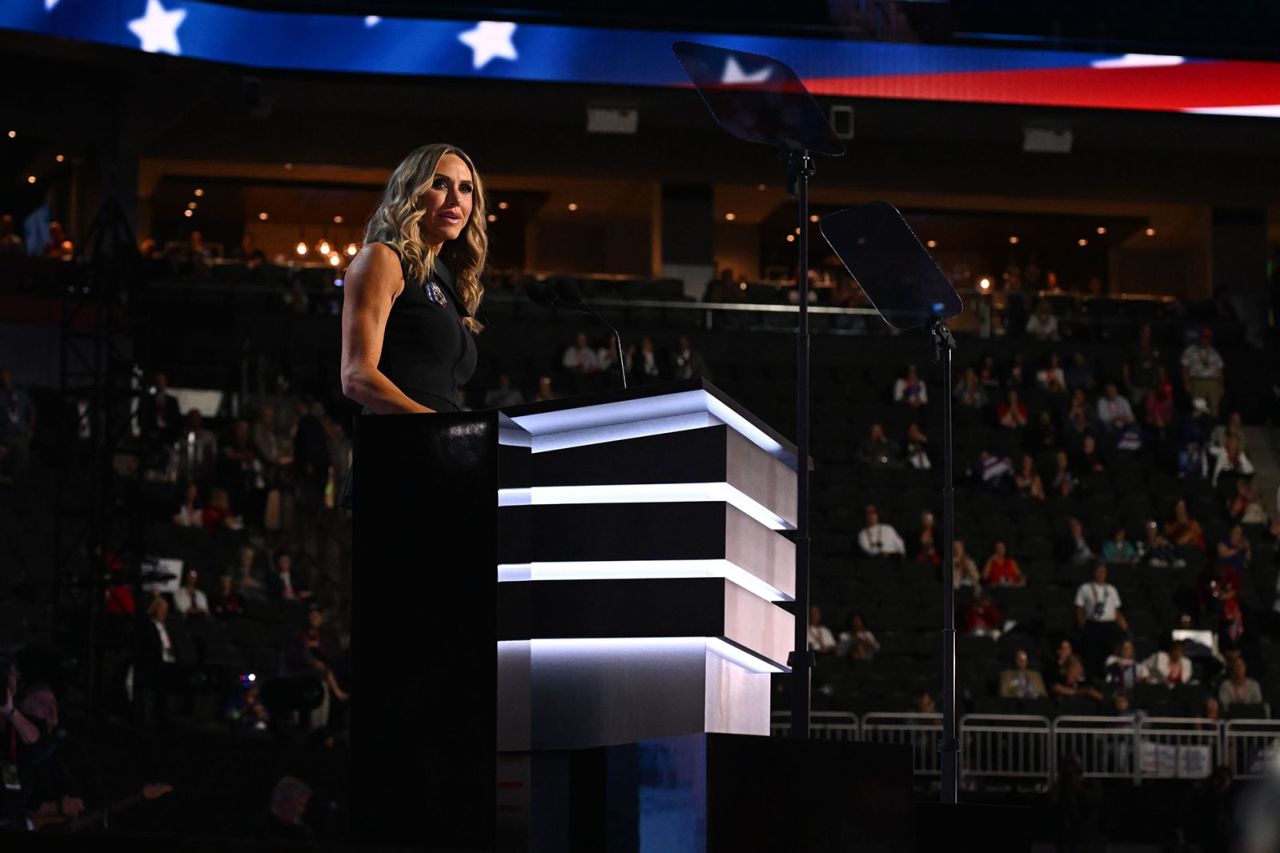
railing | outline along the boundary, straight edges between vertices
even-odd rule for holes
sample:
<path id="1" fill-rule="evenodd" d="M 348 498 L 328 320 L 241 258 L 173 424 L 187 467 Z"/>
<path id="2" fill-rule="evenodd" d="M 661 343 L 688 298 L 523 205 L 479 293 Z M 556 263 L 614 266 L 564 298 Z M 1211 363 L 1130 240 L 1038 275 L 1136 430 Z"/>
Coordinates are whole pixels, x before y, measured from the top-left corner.
<path id="1" fill-rule="evenodd" d="M 1224 763 L 1238 779 L 1258 778 L 1270 763 L 1280 761 L 1280 720 L 1238 720 L 1227 722 L 1202 718 L 1061 716 L 1055 719 L 1026 715 L 971 714 L 959 720 L 963 784 L 972 788 L 994 782 L 1032 785 L 1038 791 L 1048 790 L 1067 761 L 1077 764 L 1085 777 L 1131 780 L 1135 785 L 1154 779 L 1204 779 Z M 860 719 L 852 713 L 816 712 L 811 717 L 811 736 L 815 739 L 897 744 L 912 747 L 914 775 L 928 780 L 940 776 L 939 740 L 943 718 L 937 713 L 868 713 Z M 789 733 L 789 714 L 779 711 L 771 719 L 771 734 L 782 737 Z"/>
<path id="2" fill-rule="evenodd" d="M 1264 774 L 1268 766 L 1280 752 L 1280 720 L 1232 720 L 1225 725 L 1222 749 L 1226 763 L 1235 778 L 1240 779 L 1258 778 Z"/>

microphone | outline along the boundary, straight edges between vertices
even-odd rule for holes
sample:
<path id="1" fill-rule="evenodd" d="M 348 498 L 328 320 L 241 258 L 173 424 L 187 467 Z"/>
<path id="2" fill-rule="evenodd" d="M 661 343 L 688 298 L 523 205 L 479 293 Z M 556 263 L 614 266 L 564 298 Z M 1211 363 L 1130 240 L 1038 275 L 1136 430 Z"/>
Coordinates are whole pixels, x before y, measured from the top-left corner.
<path id="1" fill-rule="evenodd" d="M 530 283 L 526 290 L 529 299 L 535 303 L 547 307 L 560 306 L 592 317 L 606 326 L 612 333 L 617 346 L 617 359 L 623 390 L 627 388 L 626 368 L 620 335 L 615 327 L 606 319 L 587 305 L 580 288 L 572 279 L 560 278 L 549 282 L 536 280 Z"/>

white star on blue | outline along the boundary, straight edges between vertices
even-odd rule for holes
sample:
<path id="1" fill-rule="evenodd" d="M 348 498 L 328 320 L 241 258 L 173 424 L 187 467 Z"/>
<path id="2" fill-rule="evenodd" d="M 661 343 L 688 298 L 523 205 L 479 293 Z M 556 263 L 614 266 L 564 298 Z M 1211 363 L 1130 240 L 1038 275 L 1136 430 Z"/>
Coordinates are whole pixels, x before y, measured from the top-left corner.
<path id="1" fill-rule="evenodd" d="M 155 53 L 159 52 L 180 55 L 182 51 L 176 34 L 187 14 L 185 9 L 166 10 L 161 4 L 160 0 L 148 0 L 144 17 L 130 20 L 127 27 L 141 42 L 140 46 L 143 51 Z"/>
<path id="2" fill-rule="evenodd" d="M 463 32 L 458 36 L 458 40 L 473 50 L 473 68 L 479 70 L 495 58 L 500 58 L 514 61 L 519 57 L 512 41 L 516 28 L 516 24 L 507 22 L 480 21 L 474 29 Z"/>

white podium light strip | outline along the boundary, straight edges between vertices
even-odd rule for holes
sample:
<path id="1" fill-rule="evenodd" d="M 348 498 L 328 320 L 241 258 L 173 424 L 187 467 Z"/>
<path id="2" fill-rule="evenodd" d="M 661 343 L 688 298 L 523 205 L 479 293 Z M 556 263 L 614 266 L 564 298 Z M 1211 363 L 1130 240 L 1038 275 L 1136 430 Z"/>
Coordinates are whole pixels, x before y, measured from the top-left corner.
<path id="1" fill-rule="evenodd" d="M 498 583 L 529 581 L 598 580 L 667 579 L 678 578 L 723 578 L 769 602 L 793 601 L 792 597 L 732 562 L 722 559 L 695 560 L 540 562 L 516 564 L 498 564 Z"/>
<path id="2" fill-rule="evenodd" d="M 533 436 L 531 452 L 536 453 L 561 450 L 575 447 L 661 435 L 710 427 L 720 426 L 722 422 L 704 411 L 666 417 L 581 428 Z"/>
<path id="3" fill-rule="evenodd" d="M 524 641 L 498 641 L 499 651 L 505 646 L 527 645 L 534 654 L 547 653 L 569 657 L 585 656 L 629 654 L 658 659 L 683 652 L 696 651 L 699 647 L 753 673 L 787 673 L 788 668 L 753 654 L 719 637 L 681 637 L 655 638 L 637 637 L 633 638 L 542 638 Z"/>
<path id="4" fill-rule="evenodd" d="M 793 530 L 794 526 L 771 510 L 727 482 L 712 483 L 676 483 L 570 486 L 542 486 L 527 488 L 500 489 L 498 493 L 499 506 L 637 503 L 725 502 L 772 530 Z"/>

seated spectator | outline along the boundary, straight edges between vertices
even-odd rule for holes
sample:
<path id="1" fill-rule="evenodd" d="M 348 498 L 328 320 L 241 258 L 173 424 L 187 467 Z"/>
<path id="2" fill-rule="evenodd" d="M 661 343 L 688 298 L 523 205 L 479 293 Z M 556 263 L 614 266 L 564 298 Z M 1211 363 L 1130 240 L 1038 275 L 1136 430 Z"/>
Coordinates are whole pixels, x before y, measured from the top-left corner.
<path id="1" fill-rule="evenodd" d="M 646 384 L 662 381 L 665 377 L 663 366 L 651 338 L 644 336 L 641 340 L 638 350 L 634 344 L 629 346 L 625 359 L 625 367 L 631 384 L 637 385 Z"/>
<path id="2" fill-rule="evenodd" d="M 683 334 L 678 337 L 675 351 L 672 355 L 673 368 L 671 374 L 674 379 L 687 379 L 701 377 L 711 381 L 712 375 L 709 366 L 701 353 L 692 347 L 691 340 L 688 335 Z"/>
<path id="3" fill-rule="evenodd" d="M 1021 496 L 1037 500 L 1044 500 L 1046 495 L 1043 483 L 1036 469 L 1034 458 L 1028 454 L 1024 454 L 1019 471 L 1015 476 L 1014 481 L 1016 492 Z"/>
<path id="4" fill-rule="evenodd" d="M 611 334 L 596 349 L 597 364 L 601 373 L 616 371 L 621 355 L 617 335 Z M 694 355 L 701 361 L 701 355 L 695 353 L 685 355 L 686 361 Z M 687 346 L 687 339 L 682 336 L 683 346 Z"/>
<path id="5" fill-rule="evenodd" d="M 1215 447 L 1211 445 L 1206 448 L 1207 457 L 1205 462 L 1212 465 L 1211 482 L 1216 488 L 1220 475 L 1225 474 L 1234 474 L 1245 477 L 1252 476 L 1255 470 L 1253 465 L 1241 448 L 1238 437 L 1232 434 L 1226 434 L 1223 447 Z M 1211 464 L 1207 461 L 1212 458 Z"/>
<path id="6" fill-rule="evenodd" d="M 496 387 L 486 392 L 484 399 L 484 405 L 488 408 L 499 408 L 521 404 L 525 402 L 523 394 L 517 389 L 513 388 L 510 375 L 504 372 L 499 374 Z"/>
<path id="7" fill-rule="evenodd" d="M 912 407 L 917 407 L 926 405 L 928 401 L 926 385 L 919 376 L 916 365 L 908 364 L 905 376 L 896 380 L 893 392 L 894 401 Z"/>
<path id="8" fill-rule="evenodd" d="M 1029 669 L 1029 657 L 1026 649 L 1018 649 L 1015 654 L 1015 667 L 1001 672 L 999 694 L 1002 698 L 1029 699 L 1044 698 L 1047 694 L 1042 675 L 1037 671 Z"/>
<path id="9" fill-rule="evenodd" d="M 1056 352 L 1050 352 L 1046 360 L 1046 366 L 1036 373 L 1036 384 L 1044 392 L 1050 394 L 1065 394 L 1067 390 L 1065 374 L 1060 365 L 1059 358 Z"/>
<path id="10" fill-rule="evenodd" d="M 1150 674 L 1146 665 L 1135 660 L 1134 646 L 1131 640 L 1124 639 L 1117 646 L 1114 652 L 1106 660 L 1104 666 L 1105 678 L 1108 683 L 1119 684 L 1125 691 L 1131 691 L 1136 684 L 1147 683 L 1150 679 Z"/>
<path id="11" fill-rule="evenodd" d="M 981 579 L 975 561 L 966 553 L 965 544 L 962 540 L 953 540 L 953 558 L 952 562 L 953 574 L 953 587 L 958 590 L 963 587 L 969 587 L 976 590 L 981 589 Z"/>
<path id="12" fill-rule="evenodd" d="M 559 398 L 558 393 L 554 390 L 551 376 L 543 376 L 539 377 L 535 390 L 535 394 L 532 402 L 545 402 L 555 400 Z"/>
<path id="13" fill-rule="evenodd" d="M 1158 651 L 1146 660 L 1145 664 L 1152 682 L 1170 687 L 1179 685 L 1195 683 L 1196 679 L 1192 661 L 1185 656 L 1185 646 L 1183 641 L 1175 640 L 1170 645 L 1168 651 Z"/>
<path id="14" fill-rule="evenodd" d="M 1220 648 L 1224 650 L 1237 650 L 1244 630 L 1243 614 L 1239 598 L 1243 585 L 1240 574 L 1233 565 L 1226 563 L 1210 563 L 1198 579 L 1195 597 L 1200 607 L 1201 624 L 1217 631 Z"/>
<path id="15" fill-rule="evenodd" d="M 1135 419 L 1129 401 L 1119 394 L 1117 387 L 1114 383 L 1107 383 L 1104 389 L 1103 396 L 1098 399 L 1097 406 L 1098 420 L 1104 430 L 1113 434 L 1121 431 L 1134 423 Z"/>
<path id="16" fill-rule="evenodd" d="M 1127 531 L 1123 525 L 1119 525 L 1113 532 L 1112 537 L 1103 545 L 1102 554 L 1102 559 L 1109 564 L 1131 564 L 1137 561 L 1138 552 L 1133 543 L 1127 540 Z"/>
<path id="17" fill-rule="evenodd" d="M 1083 352 L 1078 350 L 1073 353 L 1070 365 L 1066 368 L 1065 375 L 1066 388 L 1073 391 L 1078 388 L 1088 392 L 1092 390 L 1096 382 L 1094 371 Z"/>
<path id="18" fill-rule="evenodd" d="M 995 640 L 1000 636 L 1001 616 L 989 592 L 983 590 L 977 595 L 976 599 L 966 604 L 963 611 L 963 633 L 976 636 L 988 636 Z"/>
<path id="19" fill-rule="evenodd" d="M 978 372 L 978 378 L 987 394 L 988 401 L 1002 386 L 1002 381 L 994 355 L 988 353 L 983 356 Z"/>
<path id="20" fill-rule="evenodd" d="M 880 645 L 871 631 L 866 628 L 865 622 L 861 613 L 856 612 L 851 615 L 848 630 L 843 631 L 840 635 L 836 650 L 837 655 L 858 660 L 871 660 L 880 649 Z"/>
<path id="21" fill-rule="evenodd" d="M 1197 343 L 1186 348 L 1181 357 L 1184 388 L 1189 398 L 1204 398 L 1210 413 L 1217 413 L 1219 404 L 1224 391 L 1224 373 L 1225 363 L 1220 354 L 1212 345 L 1213 331 L 1206 327 L 1201 330 Z"/>
<path id="22" fill-rule="evenodd" d="M 1049 492 L 1058 497 L 1066 497 L 1076 491 L 1078 482 L 1071 468 L 1067 451 L 1059 450 L 1055 456 L 1055 473 L 1050 483 Z"/>
<path id="23" fill-rule="evenodd" d="M 1207 444 L 1211 448 L 1223 448 L 1226 444 L 1226 439 L 1230 436 L 1235 436 L 1241 453 L 1245 450 L 1246 437 L 1244 433 L 1241 414 L 1239 411 L 1232 411 L 1229 415 L 1226 422 L 1218 424 L 1210 431 Z"/>
<path id="24" fill-rule="evenodd" d="M 184 573 L 183 582 L 174 594 L 174 605 L 178 612 L 184 616 L 203 615 L 208 615 L 209 609 L 207 598 L 204 592 L 198 588 L 198 572 L 194 569 L 189 569 Z"/>
<path id="25" fill-rule="evenodd" d="M 1099 702 L 1103 701 L 1103 694 L 1086 680 L 1084 665 L 1079 657 L 1072 655 L 1066 662 L 1063 672 L 1055 679 L 1050 688 L 1051 692 L 1055 698 L 1060 699 L 1075 697 L 1084 697 L 1093 699 Z"/>
<path id="26" fill-rule="evenodd" d="M 1094 426 L 1093 413 L 1088 406 L 1084 391 L 1077 388 L 1071 395 L 1070 402 L 1064 419 L 1066 431 L 1071 435 L 1078 438 L 1090 432 Z"/>
<path id="27" fill-rule="evenodd" d="M 1171 520 L 1165 524 L 1165 535 L 1174 545 L 1183 546 L 1194 546 L 1203 549 L 1205 544 L 1202 528 L 1198 521 L 1190 516 L 1185 500 L 1180 499 L 1174 504 L 1173 516 Z"/>
<path id="28" fill-rule="evenodd" d="M 219 577 L 218 589 L 214 596 L 209 612 L 215 618 L 222 621 L 226 621 L 242 615 L 244 611 L 244 598 L 236 591 L 233 577 L 229 574 L 224 574 Z"/>
<path id="29" fill-rule="evenodd" d="M 282 841 L 291 847 L 314 844 L 315 835 L 303 820 L 312 794 L 309 785 L 295 777 L 287 776 L 280 779 L 272 792 L 270 810 L 255 830 L 254 837 L 258 840 L 279 845 Z"/>
<path id="30" fill-rule="evenodd" d="M 1053 674 L 1054 678 L 1059 678 L 1065 674 L 1069 660 L 1074 656 L 1074 648 L 1072 642 L 1066 638 L 1061 638 L 1053 650 L 1054 654 L 1054 667 Z"/>
<path id="31" fill-rule="evenodd" d="M 1095 473 L 1105 472 L 1106 466 L 1093 435 L 1085 434 L 1081 442 L 1080 449 L 1077 454 L 1075 468 L 1082 477 Z"/>
<path id="32" fill-rule="evenodd" d="M 835 651 L 837 646 L 835 639 L 829 628 L 822 624 L 822 616 L 820 608 L 812 606 L 809 611 L 808 636 L 808 649 L 819 654 L 829 654 Z"/>
<path id="33" fill-rule="evenodd" d="M 932 512 L 924 511 L 921 518 L 921 529 L 917 538 L 917 546 L 913 559 L 918 562 L 925 563 L 937 567 L 941 565 L 941 556 L 937 549 L 935 537 L 935 520 Z"/>
<path id="34" fill-rule="evenodd" d="M 1037 305 L 1034 312 L 1028 321 L 1025 328 L 1026 334 L 1040 341 L 1058 341 L 1059 333 L 1058 323 L 1052 312 L 1052 308 L 1048 301 L 1042 299 Z"/>
<path id="35" fill-rule="evenodd" d="M 858 451 L 858 461 L 870 467 L 898 467 L 900 463 L 901 452 L 898 444 L 887 437 L 881 424 L 873 422 L 869 429 L 868 437 L 864 441 Z"/>
<path id="36" fill-rule="evenodd" d="M 270 716 L 261 697 L 261 690 L 258 684 L 254 681 L 240 687 L 228 700 L 223 710 L 223 717 L 232 725 L 261 730 L 265 730 L 270 720 Z"/>
<path id="37" fill-rule="evenodd" d="M 1263 525 L 1270 524 L 1267 514 L 1260 501 L 1255 495 L 1251 480 L 1241 478 L 1236 480 L 1236 494 L 1228 503 L 1228 514 L 1233 522 L 1237 524 L 1252 524 Z"/>
<path id="38" fill-rule="evenodd" d="M 1242 525 L 1236 524 L 1230 529 L 1227 539 L 1217 544 L 1217 552 L 1219 560 L 1222 565 L 1231 567 L 1238 572 L 1243 572 L 1248 568 L 1252 560 L 1252 544 L 1244 535 Z"/>
<path id="39" fill-rule="evenodd" d="M 928 438 L 914 421 L 908 426 L 907 438 L 904 450 L 907 463 L 916 470 L 930 470 L 932 466 L 928 451 Z"/>
<path id="40" fill-rule="evenodd" d="M 1083 525 L 1076 517 L 1068 518 L 1068 535 L 1062 546 L 1062 558 L 1074 565 L 1079 566 L 1093 565 L 1099 557 L 1086 537 Z"/>
<path id="41" fill-rule="evenodd" d="M 204 508 L 201 514 L 201 520 L 205 529 L 211 529 L 224 528 L 234 530 L 241 530 L 244 526 L 244 521 L 240 516 L 234 513 L 230 505 L 228 493 L 225 489 L 215 488 L 211 491 L 208 505 Z"/>
<path id="42" fill-rule="evenodd" d="M 953 392 L 956 403 L 963 408 L 973 410 L 980 410 L 986 407 L 988 403 L 987 389 L 984 385 L 973 367 L 967 367 L 961 381 Z"/>
<path id="43" fill-rule="evenodd" d="M 561 361 L 562 367 L 567 371 L 575 375 L 591 375 L 599 372 L 599 365 L 596 350 L 590 346 L 588 336 L 583 332 L 578 332 L 575 339 L 575 343 L 564 351 Z"/>
<path id="44" fill-rule="evenodd" d="M 1029 424 L 1028 408 L 1020 401 L 1017 390 L 1012 388 L 1007 391 L 1005 400 L 997 409 L 997 421 L 999 426 L 1010 429 L 1023 429 Z"/>
<path id="45" fill-rule="evenodd" d="M 1057 430 L 1052 414 L 1046 410 L 1042 410 L 1038 416 L 1036 425 L 1034 429 L 1034 446 L 1039 449 L 1056 450 L 1060 445 Z"/>
<path id="46" fill-rule="evenodd" d="M 347 702 L 351 698 L 339 679 L 338 668 L 341 650 L 335 633 L 325 626 L 325 613 L 318 608 L 312 608 L 307 615 L 307 626 L 285 649 L 285 659 L 289 675 L 313 678 L 324 694 L 321 704 L 310 712 L 309 727 L 318 736 L 322 737 L 327 746 L 332 746 L 334 732 L 345 724 Z"/>
<path id="47" fill-rule="evenodd" d="M 1129 628 L 1122 609 L 1121 597 L 1116 587 L 1107 581 L 1108 568 L 1104 562 L 1098 562 L 1093 566 L 1093 578 L 1079 587 L 1075 599 L 1077 625 L 1082 629 L 1082 658 L 1095 672 L 1101 668 L 1109 651 L 1115 648 L 1122 633 Z"/>
<path id="48" fill-rule="evenodd" d="M 1002 540 L 994 543 L 993 553 L 984 566 L 982 573 L 982 581 L 987 586 L 1005 586 L 1022 587 L 1026 585 L 1026 580 L 1016 560 L 1007 554 L 1006 545 Z"/>
<path id="49" fill-rule="evenodd" d="M 242 597 L 257 600 L 264 600 L 267 595 L 267 588 L 261 573 L 256 567 L 256 552 L 253 547 L 245 545 L 238 548 L 238 562 L 231 572 L 234 585 Z"/>
<path id="50" fill-rule="evenodd" d="M 204 528 L 203 513 L 199 496 L 199 486 L 194 482 L 190 482 L 185 486 L 183 501 L 177 512 L 173 515 L 173 521 L 176 526 L 187 528 Z"/>
<path id="51" fill-rule="evenodd" d="M 1028 386 L 1030 378 L 1026 364 L 1025 354 L 1021 351 L 1016 351 L 1005 373 L 1004 388 L 1024 389 Z"/>
<path id="52" fill-rule="evenodd" d="M 300 578 L 296 577 L 292 571 L 293 566 L 292 555 L 287 551 L 282 550 L 276 554 L 272 573 L 267 577 L 267 586 L 271 599 L 278 602 L 285 601 L 305 600 L 311 597 L 311 591 L 306 589 Z"/>
<path id="53" fill-rule="evenodd" d="M 971 472 L 972 476 L 981 485 L 989 489 L 998 491 L 1003 490 L 1012 478 L 1013 470 L 1012 464 L 1008 457 L 999 454 L 983 450 L 980 455 Z"/>
<path id="54" fill-rule="evenodd" d="M 896 530 L 890 525 L 881 523 L 875 505 L 868 505 L 865 509 L 865 526 L 859 533 L 857 539 L 860 548 L 865 555 L 875 557 L 898 555 L 905 555 L 905 544 Z"/>
<path id="55" fill-rule="evenodd" d="M 1162 436 L 1166 434 L 1174 422 L 1175 412 L 1172 385 L 1164 375 L 1164 369 L 1160 368 L 1159 378 L 1154 386 L 1146 391 L 1142 399 L 1144 411 L 1144 424 L 1155 433 Z"/>
<path id="56" fill-rule="evenodd" d="M 1264 701 L 1260 685 L 1256 680 L 1247 676 L 1247 666 L 1242 656 L 1237 655 L 1231 660 L 1229 677 L 1222 682 L 1218 692 L 1218 700 L 1222 708 L 1229 714 L 1232 704 L 1260 704 Z"/>
<path id="57" fill-rule="evenodd" d="M 1154 520 L 1148 520 L 1145 525 L 1145 539 L 1142 550 L 1141 561 L 1155 568 L 1184 567 L 1186 562 L 1179 555 L 1175 545 L 1168 540 L 1161 531 L 1159 523 Z"/>

